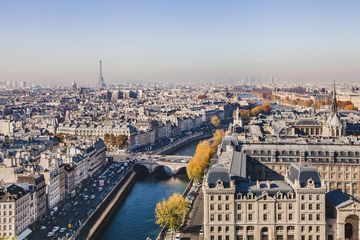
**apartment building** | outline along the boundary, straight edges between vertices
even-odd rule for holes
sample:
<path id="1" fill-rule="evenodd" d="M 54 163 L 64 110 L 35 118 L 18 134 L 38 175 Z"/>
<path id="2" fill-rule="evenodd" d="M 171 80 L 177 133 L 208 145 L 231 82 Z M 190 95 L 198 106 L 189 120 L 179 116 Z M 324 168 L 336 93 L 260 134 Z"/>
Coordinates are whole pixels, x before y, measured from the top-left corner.
<path id="1" fill-rule="evenodd" d="M 15 184 L 11 184 L 9 185 L 2 185 L 0 191 L 0 238 L 11 238 L 16 236 L 20 239 L 24 239 L 32 231 L 28 227 L 30 223 L 30 194 L 25 190 L 19 186 Z"/>

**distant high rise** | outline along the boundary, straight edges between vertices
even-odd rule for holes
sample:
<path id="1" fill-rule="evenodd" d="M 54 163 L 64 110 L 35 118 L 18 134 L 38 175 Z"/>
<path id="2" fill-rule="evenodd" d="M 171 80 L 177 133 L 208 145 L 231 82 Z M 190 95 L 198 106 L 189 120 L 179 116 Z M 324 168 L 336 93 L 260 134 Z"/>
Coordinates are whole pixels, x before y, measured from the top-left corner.
<path id="1" fill-rule="evenodd" d="M 103 77 L 102 70 L 102 62 L 100 59 L 100 74 L 98 82 L 98 86 L 101 90 L 102 89 L 106 88 L 106 84 Z"/>

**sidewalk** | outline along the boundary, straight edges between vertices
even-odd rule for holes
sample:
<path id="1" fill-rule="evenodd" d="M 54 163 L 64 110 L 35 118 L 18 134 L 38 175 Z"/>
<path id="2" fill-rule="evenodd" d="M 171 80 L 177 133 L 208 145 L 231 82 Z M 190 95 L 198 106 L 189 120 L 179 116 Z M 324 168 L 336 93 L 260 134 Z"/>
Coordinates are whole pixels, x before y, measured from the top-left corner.
<path id="1" fill-rule="evenodd" d="M 203 203 L 203 196 L 202 189 L 200 188 L 196 197 L 193 205 L 190 212 L 184 228 L 181 231 L 181 239 L 192 240 L 198 240 L 203 239 L 199 236 L 199 232 L 203 223 L 203 217 L 204 211 L 203 213 L 204 208 Z"/>

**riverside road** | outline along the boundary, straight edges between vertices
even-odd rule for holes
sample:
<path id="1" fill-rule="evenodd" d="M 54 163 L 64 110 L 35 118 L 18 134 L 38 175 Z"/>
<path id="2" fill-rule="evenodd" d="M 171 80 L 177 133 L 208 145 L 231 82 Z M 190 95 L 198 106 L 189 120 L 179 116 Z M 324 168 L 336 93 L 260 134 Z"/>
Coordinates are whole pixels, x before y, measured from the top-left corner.
<path id="1" fill-rule="evenodd" d="M 57 211 L 41 219 L 35 223 L 35 229 L 29 237 L 30 240 L 47 239 L 68 239 L 75 233 L 88 217 L 114 187 L 126 174 L 131 168 L 133 164 L 132 160 L 127 162 L 117 162 L 109 163 L 99 172 L 92 177 L 86 180 L 82 185 L 81 189 L 78 189 L 76 196 L 73 197 L 66 200 L 59 206 Z M 99 180 L 104 180 L 104 187 L 99 186 Z"/>

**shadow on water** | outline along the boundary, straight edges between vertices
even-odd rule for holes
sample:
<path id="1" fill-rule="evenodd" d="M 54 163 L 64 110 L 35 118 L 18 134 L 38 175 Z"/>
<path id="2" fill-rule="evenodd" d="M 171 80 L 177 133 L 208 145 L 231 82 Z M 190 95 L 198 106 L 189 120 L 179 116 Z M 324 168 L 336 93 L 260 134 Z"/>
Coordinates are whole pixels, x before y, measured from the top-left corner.
<path id="1" fill-rule="evenodd" d="M 158 180 L 167 180 L 173 177 L 172 171 L 169 167 L 163 166 L 157 166 L 153 171 L 151 174 L 150 173 L 147 167 L 137 164 L 134 167 L 134 169 L 137 173 L 137 179 L 145 179 L 149 177 L 149 175 L 155 179 Z"/>

